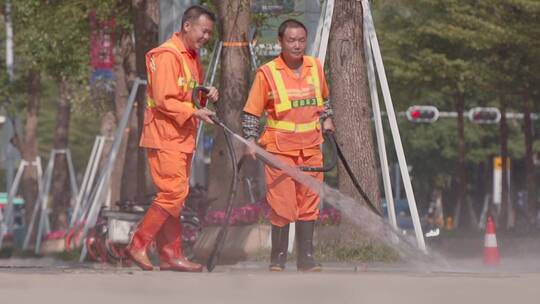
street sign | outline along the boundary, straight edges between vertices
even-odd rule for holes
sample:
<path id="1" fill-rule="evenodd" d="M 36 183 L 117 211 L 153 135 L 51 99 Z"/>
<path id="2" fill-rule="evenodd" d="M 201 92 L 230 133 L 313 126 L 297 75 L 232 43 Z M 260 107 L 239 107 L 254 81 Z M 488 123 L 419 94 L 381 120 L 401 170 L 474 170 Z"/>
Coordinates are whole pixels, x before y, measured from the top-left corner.
<path id="1" fill-rule="evenodd" d="M 257 13 L 263 13 L 284 14 L 291 13 L 295 7 L 295 0 L 251 0 L 251 8 L 252 12 Z"/>
<path id="2" fill-rule="evenodd" d="M 500 205 L 502 201 L 502 168 L 503 162 L 502 157 L 494 157 L 493 162 L 493 204 Z M 508 178 L 507 182 L 509 186 L 508 185 L 508 189 L 510 189 L 510 173 L 511 159 L 507 157 L 507 165 L 506 169 L 508 172 Z"/>

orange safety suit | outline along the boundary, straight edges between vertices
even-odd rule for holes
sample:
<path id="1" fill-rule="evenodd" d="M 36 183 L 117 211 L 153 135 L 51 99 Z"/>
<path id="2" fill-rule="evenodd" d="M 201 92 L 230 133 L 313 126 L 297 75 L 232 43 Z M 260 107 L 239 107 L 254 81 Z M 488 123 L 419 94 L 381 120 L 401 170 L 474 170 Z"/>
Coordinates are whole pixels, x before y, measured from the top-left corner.
<path id="1" fill-rule="evenodd" d="M 186 49 L 181 40 L 181 33 L 175 33 L 169 40 L 146 53 L 146 65 L 148 77 L 147 92 L 147 103 L 144 118 L 144 126 L 139 146 L 147 148 L 149 169 L 154 183 L 157 189 L 157 193 L 154 203 L 163 208 L 174 217 L 178 217 L 189 191 L 189 181 L 192 154 L 195 149 L 196 133 L 199 121 L 193 115 L 196 110 L 192 102 L 191 94 L 193 88 L 202 83 L 203 73 L 198 54 L 194 51 Z"/>
<path id="2" fill-rule="evenodd" d="M 285 63 L 281 57 L 275 59 L 259 68 L 257 72 L 245 107 L 244 112 L 260 117 L 263 113 L 267 113 L 266 127 L 258 143 L 268 151 L 276 155 L 284 162 L 292 166 L 303 166 L 318 167 L 322 166 L 323 160 L 320 145 L 323 141 L 320 120 L 320 116 L 324 110 L 323 100 L 329 96 L 328 88 L 322 67 L 318 59 L 308 56 L 304 57 L 300 75 L 295 74 Z M 265 171 L 267 187 L 267 201 L 272 206 L 271 224 L 281 227 L 296 220 L 307 221 L 318 219 L 320 198 L 317 194 L 285 174 L 281 170 L 266 166 Z M 319 180 L 323 181 L 323 173 L 319 172 L 306 173 Z"/>

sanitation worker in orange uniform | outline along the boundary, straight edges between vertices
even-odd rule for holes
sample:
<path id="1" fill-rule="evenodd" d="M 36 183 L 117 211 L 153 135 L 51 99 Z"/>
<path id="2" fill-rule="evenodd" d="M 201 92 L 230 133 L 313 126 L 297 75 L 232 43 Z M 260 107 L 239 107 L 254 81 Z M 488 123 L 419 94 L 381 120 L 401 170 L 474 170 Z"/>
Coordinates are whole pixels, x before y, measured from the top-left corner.
<path id="1" fill-rule="evenodd" d="M 198 50 L 209 41 L 213 31 L 216 16 L 203 6 L 192 6 L 185 11 L 180 32 L 174 33 L 168 41 L 147 53 L 146 62 L 148 76 L 147 95 L 147 104 L 144 120 L 144 127 L 140 143 L 141 147 L 147 148 L 148 162 L 151 175 L 158 192 L 151 206 L 138 226 L 127 248 L 127 253 L 138 266 L 145 270 L 153 270 L 153 266 L 147 255 L 147 249 L 155 239 L 159 254 L 161 270 L 196 272 L 202 271 L 202 265 L 191 262 L 184 257 L 182 249 L 181 224 L 179 218 L 184 202 L 188 194 L 191 161 L 195 146 L 196 131 L 200 119 L 212 124 L 210 117 L 215 114 L 206 108 L 197 110 L 192 103 L 192 89 L 202 83 L 203 73 L 199 59 Z M 215 102 L 218 98 L 218 91 L 210 86 L 208 97 Z"/>
<path id="2" fill-rule="evenodd" d="M 259 145 L 277 156 L 284 162 L 292 166 L 322 167 L 323 158 L 320 147 L 323 141 L 322 130 L 334 130 L 332 119 L 333 114 L 328 99 L 329 93 L 323 69 L 318 59 L 305 55 L 307 36 L 307 29 L 303 24 L 295 20 L 291 19 L 283 22 L 278 29 L 279 42 L 282 49 L 280 56 L 260 67 L 257 72 L 246 104 L 243 110 L 242 123 L 244 137 L 253 142 L 260 136 L 258 130 L 260 117 L 266 112 L 267 117 L 266 126 L 258 141 Z M 299 271 L 320 271 L 322 266 L 313 259 L 313 233 L 315 221 L 319 215 L 319 196 L 278 169 L 266 165 L 265 170 L 267 189 L 266 198 L 271 207 L 272 245 L 270 271 L 282 271 L 286 266 L 289 228 L 290 222 L 296 222 L 297 249 L 298 249 L 297 267 Z M 324 173 L 314 172 L 308 174 L 321 181 Z M 254 151 L 248 147 L 246 152 L 254 157 Z"/>

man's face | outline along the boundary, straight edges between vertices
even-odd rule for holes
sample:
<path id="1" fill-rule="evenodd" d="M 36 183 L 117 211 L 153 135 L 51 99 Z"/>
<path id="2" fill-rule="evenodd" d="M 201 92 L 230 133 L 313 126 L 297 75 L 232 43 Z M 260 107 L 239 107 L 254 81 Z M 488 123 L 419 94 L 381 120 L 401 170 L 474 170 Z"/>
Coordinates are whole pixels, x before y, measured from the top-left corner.
<path id="1" fill-rule="evenodd" d="M 279 42 L 281 46 L 283 55 L 286 60 L 294 60 L 292 61 L 302 60 L 303 56 L 304 56 L 307 42 L 307 35 L 304 29 L 300 27 L 294 28 L 289 27 L 285 31 Z"/>
<path id="2" fill-rule="evenodd" d="M 206 44 L 212 36 L 214 23 L 212 20 L 205 15 L 201 15 L 197 20 L 193 21 L 186 21 L 183 27 L 184 37 L 186 43 L 186 47 L 193 50 L 198 50 Z"/>

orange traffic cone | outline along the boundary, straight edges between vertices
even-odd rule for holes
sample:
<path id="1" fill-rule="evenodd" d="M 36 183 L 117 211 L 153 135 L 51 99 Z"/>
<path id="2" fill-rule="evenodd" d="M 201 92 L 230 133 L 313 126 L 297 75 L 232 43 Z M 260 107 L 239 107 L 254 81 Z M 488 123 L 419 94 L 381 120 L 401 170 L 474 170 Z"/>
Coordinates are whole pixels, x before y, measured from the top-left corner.
<path id="1" fill-rule="evenodd" d="M 484 243 L 484 264 L 491 266 L 498 265 L 500 261 L 500 257 L 498 248 L 497 243 L 495 229 L 495 225 L 491 217 L 488 217 L 486 228 Z"/>

